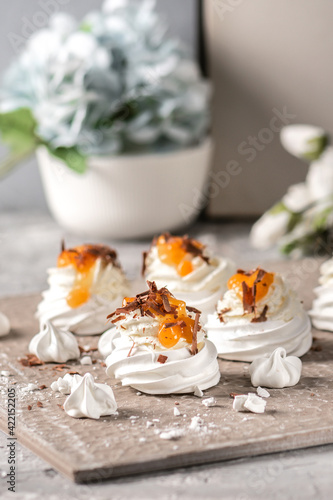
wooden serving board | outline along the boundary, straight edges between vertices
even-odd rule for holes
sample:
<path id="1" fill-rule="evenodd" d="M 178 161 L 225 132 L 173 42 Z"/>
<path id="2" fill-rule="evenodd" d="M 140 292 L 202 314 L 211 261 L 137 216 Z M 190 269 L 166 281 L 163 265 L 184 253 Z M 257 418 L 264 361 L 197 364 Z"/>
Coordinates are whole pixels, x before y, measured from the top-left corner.
<path id="1" fill-rule="evenodd" d="M 17 425 L 16 434 L 18 440 L 43 458 L 54 467 L 77 482 L 91 482 L 107 478 L 243 457 L 324 444 L 333 443 L 333 407 L 332 400 L 333 378 L 333 334 L 315 331 L 314 347 L 303 359 L 303 371 L 300 383 L 296 387 L 280 390 L 270 390 L 271 397 L 267 400 L 266 414 L 237 413 L 232 408 L 231 392 L 244 393 L 256 391 L 251 387 L 247 363 L 219 361 L 222 375 L 219 385 L 205 392 L 205 396 L 214 396 L 217 400 L 217 406 L 206 408 L 201 399 L 192 395 L 176 396 L 158 396 L 138 395 L 135 390 L 121 386 L 107 377 L 98 352 L 94 351 L 92 356 L 96 363 L 90 366 L 82 366 L 76 362 L 67 363 L 68 368 L 57 372 L 53 364 L 26 368 L 17 360 L 26 354 L 30 338 L 37 332 L 38 326 L 33 314 L 40 297 L 36 296 L 26 296 L 0 300 L 0 310 L 8 315 L 12 324 L 12 333 L 6 338 L 0 339 L 0 368 L 10 372 L 8 379 L 0 377 L 2 388 L 0 399 L 0 428 L 7 433 L 7 386 L 16 388 Z M 118 416 L 102 417 L 99 421 L 71 418 L 61 408 L 66 396 L 56 397 L 50 388 L 51 382 L 71 369 L 83 374 L 89 371 L 101 382 L 107 382 L 113 387 L 119 410 Z M 318 278 L 317 268 L 308 274 L 304 285 L 298 287 L 308 307 L 312 299 L 312 289 Z M 160 438 L 160 432 L 175 428 L 184 430 L 184 435 L 177 440 L 165 440 Z M 192 417 L 198 415 L 203 419 L 203 426 L 196 430 L 189 429 Z M 79 345 L 97 346 L 98 337 L 81 337 Z M 48 387 L 34 392 L 21 391 L 30 382 Z M 174 416 L 175 402 L 182 415 Z M 37 406 L 37 401 L 42 402 L 43 408 Z M 293 274 L 296 265 L 292 263 Z"/>

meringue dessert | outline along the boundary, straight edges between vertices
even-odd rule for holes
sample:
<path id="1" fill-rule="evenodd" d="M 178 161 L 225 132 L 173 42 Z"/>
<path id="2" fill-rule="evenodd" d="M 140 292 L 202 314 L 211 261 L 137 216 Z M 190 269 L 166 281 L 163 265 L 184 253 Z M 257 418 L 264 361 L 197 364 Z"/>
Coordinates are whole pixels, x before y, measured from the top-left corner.
<path id="1" fill-rule="evenodd" d="M 143 275 L 150 281 L 154 281 L 159 288 L 165 286 L 181 300 L 185 301 L 188 305 L 199 309 L 202 313 L 202 321 L 206 322 L 207 314 L 214 311 L 217 301 L 226 289 L 227 281 L 236 270 L 234 264 L 227 259 L 210 255 L 205 246 L 200 242 L 187 236 L 172 236 L 168 233 L 164 233 L 153 240 L 150 250 L 143 253 Z"/>
<path id="2" fill-rule="evenodd" d="M 0 313 L 0 337 L 8 335 L 11 329 L 10 322 L 7 316 L 1 312 Z"/>
<path id="3" fill-rule="evenodd" d="M 221 357 L 229 360 L 246 361 L 251 362 L 257 358 L 271 353 L 278 347 L 284 347 L 287 353 L 297 356 L 302 356 L 310 349 L 312 342 L 311 325 L 308 317 L 295 293 L 287 285 L 283 278 L 277 273 L 266 272 L 262 269 L 258 268 L 249 272 L 239 270 L 228 282 L 228 290 L 218 303 L 216 312 L 208 317 L 208 321 L 205 326 L 208 337 L 215 345 Z"/>
<path id="4" fill-rule="evenodd" d="M 312 320 L 313 326 L 319 330 L 333 331 L 333 257 L 321 265 L 320 270 L 319 286 L 314 289 L 316 297 L 312 305 L 312 309 L 308 312 Z"/>
<path id="5" fill-rule="evenodd" d="M 301 376 L 302 366 L 302 362 L 297 356 L 287 356 L 286 350 L 280 346 L 279 348 L 275 349 L 272 354 L 257 359 L 253 361 L 249 368 L 249 372 L 251 376 L 251 382 L 254 387 L 262 386 L 270 388 L 282 388 L 294 386 L 299 382 Z"/>
<path id="6" fill-rule="evenodd" d="M 29 345 L 29 352 L 44 362 L 51 362 L 64 363 L 70 360 L 80 358 L 80 350 L 76 338 L 71 332 L 59 330 L 49 321 L 46 321 L 41 331 L 32 338 Z"/>
<path id="7" fill-rule="evenodd" d="M 129 285 L 117 260 L 117 253 L 108 246 L 100 245 L 84 245 L 65 250 L 64 245 L 58 258 L 57 267 L 48 270 L 49 278 L 48 277 L 49 289 L 42 293 L 43 299 L 38 307 L 37 316 L 42 324 L 50 319 L 55 327 L 64 329 L 80 335 L 100 334 L 107 329 L 106 316 L 110 309 L 116 306 L 119 300 L 129 293 Z"/>
<path id="8" fill-rule="evenodd" d="M 95 383 L 93 376 L 89 373 L 86 373 L 79 381 L 72 384 L 71 391 L 64 404 L 64 411 L 70 416 L 74 418 L 85 418 L 98 419 L 102 416 L 113 415 L 117 410 L 117 406 L 112 389 L 106 384 Z"/>
<path id="9" fill-rule="evenodd" d="M 155 283 L 147 281 L 149 289 L 131 298 L 124 298 L 122 306 L 109 316 L 112 322 L 116 325 L 117 335 L 113 337 L 111 354 L 106 358 L 107 374 L 121 380 L 123 386 L 130 386 L 138 391 L 150 394 L 160 394 L 191 393 L 198 389 L 205 390 L 217 384 L 220 378 L 216 347 L 204 338 L 204 332 L 199 322 L 200 312 L 174 297 L 165 287 L 158 289 Z"/>

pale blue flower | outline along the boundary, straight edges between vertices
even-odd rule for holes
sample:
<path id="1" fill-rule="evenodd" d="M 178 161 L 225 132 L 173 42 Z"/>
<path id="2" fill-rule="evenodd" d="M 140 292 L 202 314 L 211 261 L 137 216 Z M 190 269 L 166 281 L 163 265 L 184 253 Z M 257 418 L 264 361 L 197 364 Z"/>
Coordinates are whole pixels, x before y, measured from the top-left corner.
<path id="1" fill-rule="evenodd" d="M 79 24 L 68 14 L 59 13 L 52 17 L 48 27 L 32 35 L 24 51 L 6 73 L 1 94 L 1 111 L 8 111 L 24 107 L 30 108 L 38 124 L 37 133 L 51 148 L 76 146 L 84 154 L 110 154 L 193 145 L 201 141 L 207 134 L 210 120 L 209 111 L 210 87 L 200 76 L 197 65 L 192 61 L 182 43 L 166 36 L 166 26 L 154 9 L 154 1 L 112 0 L 104 2 L 101 11 L 90 12 Z"/>

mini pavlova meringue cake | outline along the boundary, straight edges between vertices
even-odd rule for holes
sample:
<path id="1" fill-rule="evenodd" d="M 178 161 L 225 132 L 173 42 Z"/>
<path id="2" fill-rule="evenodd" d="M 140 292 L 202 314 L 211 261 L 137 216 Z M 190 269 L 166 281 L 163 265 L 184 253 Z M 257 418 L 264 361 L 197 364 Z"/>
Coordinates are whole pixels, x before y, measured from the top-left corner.
<path id="1" fill-rule="evenodd" d="M 123 297 L 129 293 L 129 285 L 123 272 L 118 262 L 116 252 L 108 246 L 88 244 L 69 249 L 65 249 L 63 244 L 62 250 L 58 258 L 57 267 L 48 270 L 49 289 L 43 292 L 43 299 L 38 306 L 37 313 L 41 325 L 50 320 L 54 326 L 81 335 L 99 334 L 107 330 L 106 317 L 111 308 L 115 307 Z"/>
<path id="2" fill-rule="evenodd" d="M 158 289 L 155 283 L 147 281 L 149 289 L 132 298 L 125 298 L 122 306 L 109 316 L 111 320 L 116 326 L 118 335 L 112 338 L 112 353 L 106 358 L 107 374 L 120 380 L 124 386 L 130 386 L 139 391 L 150 394 L 160 394 L 189 393 L 210 388 L 219 382 L 220 374 L 215 346 L 205 339 L 204 332 L 199 322 L 200 312 L 193 308 L 186 306 L 185 302 L 176 299 L 165 287 Z"/>
<path id="3" fill-rule="evenodd" d="M 320 270 L 319 286 L 314 289 L 316 297 L 312 304 L 312 308 L 309 312 L 314 327 L 321 330 L 333 331 L 333 257 L 321 265 Z"/>
<path id="4" fill-rule="evenodd" d="M 309 318 L 295 292 L 290 289 L 282 277 L 277 273 L 266 272 L 262 269 L 258 269 L 248 272 L 240 270 L 228 281 L 228 290 L 218 303 L 216 312 L 208 317 L 208 321 L 205 326 L 208 337 L 216 346 L 220 356 L 225 359 L 243 361 L 252 361 L 257 358 L 271 353 L 278 347 L 284 347 L 287 353 L 297 356 L 302 356 L 308 351 L 312 343 L 311 325 Z"/>
<path id="5" fill-rule="evenodd" d="M 226 289 L 227 282 L 236 269 L 234 264 L 228 259 L 211 255 L 202 243 L 187 236 L 171 236 L 168 232 L 154 239 L 149 251 L 143 253 L 143 275 L 150 281 L 154 281 L 159 288 L 165 286 L 181 300 L 185 301 L 187 305 L 197 308 L 202 312 L 202 322 L 206 322 L 207 314 L 213 312 L 217 302 Z"/>

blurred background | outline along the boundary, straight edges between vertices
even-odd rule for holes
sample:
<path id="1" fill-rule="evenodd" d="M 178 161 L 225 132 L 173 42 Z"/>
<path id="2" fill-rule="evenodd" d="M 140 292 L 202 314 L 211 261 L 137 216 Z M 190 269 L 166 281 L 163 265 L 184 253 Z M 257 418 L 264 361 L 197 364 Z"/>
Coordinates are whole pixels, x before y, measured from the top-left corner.
<path id="1" fill-rule="evenodd" d="M 277 127 L 293 123 L 308 123 L 320 126 L 333 133 L 333 126 L 330 100 L 333 72 L 331 62 L 333 35 L 331 24 L 333 5 L 330 0 L 278 0 L 180 0 L 156 0 L 156 9 L 169 24 L 169 32 L 186 42 L 192 55 L 212 80 L 213 90 L 213 125 L 212 134 L 215 145 L 212 167 L 217 174 L 226 171 L 230 180 L 225 188 L 220 189 L 218 195 L 210 197 L 207 213 L 211 217 L 252 217 L 260 215 L 281 197 L 289 185 L 304 179 L 307 171 L 306 165 L 288 154 L 281 146 Z M 63 10 L 80 19 L 87 11 L 101 7 L 100 0 L 15 0 L 8 9 L 2 8 L 0 23 L 0 73 L 4 72 L 17 53 L 15 35 L 25 38 L 38 28 L 43 28 L 54 11 Z M 22 165 L 0 182 L 0 211 L 37 209 L 48 211 L 35 158 Z M 228 174 L 230 161 L 234 163 L 236 174 Z"/>
<path id="2" fill-rule="evenodd" d="M 0 26 L 0 74 L 2 75 L 12 61 L 22 49 L 24 45 L 16 35 L 26 39 L 34 32 L 47 26 L 50 16 L 55 12 L 63 11 L 72 14 L 75 18 L 80 19 L 90 11 L 100 8 L 103 0 L 16 0 L 7 8 L 1 7 Z M 40 209 L 47 212 L 47 207 L 35 158 L 21 165 L 5 179 L 0 181 L 0 211 L 12 210 Z M 156 5 L 157 10 L 169 25 L 169 33 L 183 40 L 187 45 L 193 57 L 198 58 L 198 42 L 199 2 L 195 0 L 181 0 L 181 6 L 179 0 L 157 0 Z M 5 149 L 0 146 L 0 153 Z"/>

